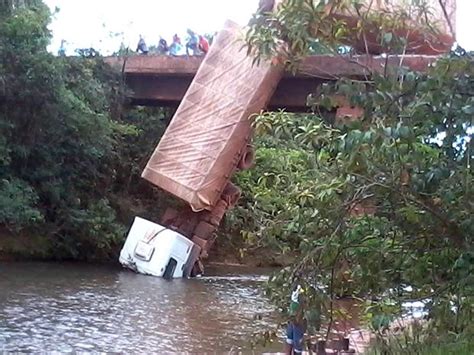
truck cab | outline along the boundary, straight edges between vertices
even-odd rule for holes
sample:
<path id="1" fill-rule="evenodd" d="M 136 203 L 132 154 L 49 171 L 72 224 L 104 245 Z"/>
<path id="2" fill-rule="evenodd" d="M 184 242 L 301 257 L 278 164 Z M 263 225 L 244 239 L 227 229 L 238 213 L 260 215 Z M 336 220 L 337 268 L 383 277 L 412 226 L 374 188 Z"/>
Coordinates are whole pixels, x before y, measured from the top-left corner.
<path id="1" fill-rule="evenodd" d="M 121 251 L 119 260 L 122 265 L 138 273 L 162 277 L 168 279 L 191 276 L 195 264 L 200 254 L 200 247 L 187 238 L 175 231 L 137 216 L 136 216 L 129 232 L 125 243 Z"/>

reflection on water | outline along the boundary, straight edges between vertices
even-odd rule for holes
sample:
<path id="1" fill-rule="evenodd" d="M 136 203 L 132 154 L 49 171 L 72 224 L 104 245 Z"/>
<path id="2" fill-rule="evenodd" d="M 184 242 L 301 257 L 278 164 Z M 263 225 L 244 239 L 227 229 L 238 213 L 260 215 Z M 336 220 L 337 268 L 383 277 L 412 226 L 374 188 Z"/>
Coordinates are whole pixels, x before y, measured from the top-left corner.
<path id="1" fill-rule="evenodd" d="M 262 320 L 253 320 L 256 313 L 270 315 L 272 309 L 258 289 L 266 278 L 260 275 L 243 276 L 235 274 L 204 277 L 200 279 L 167 281 L 157 278 L 139 275 L 123 270 L 99 266 L 70 264 L 10 263 L 0 265 L 0 351 L 46 351 L 169 352 L 184 351 L 195 352 L 249 349 L 248 341 L 252 334 L 272 325 L 271 316 L 264 316 Z"/>

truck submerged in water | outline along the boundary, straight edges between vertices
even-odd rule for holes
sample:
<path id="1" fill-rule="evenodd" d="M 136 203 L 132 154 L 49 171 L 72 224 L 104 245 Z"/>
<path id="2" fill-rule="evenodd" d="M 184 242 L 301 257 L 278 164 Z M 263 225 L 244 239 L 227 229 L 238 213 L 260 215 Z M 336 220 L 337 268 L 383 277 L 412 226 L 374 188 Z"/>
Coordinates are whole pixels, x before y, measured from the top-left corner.
<path id="1" fill-rule="evenodd" d="M 206 258 L 215 238 L 214 234 L 227 210 L 236 204 L 240 196 L 240 189 L 231 183 L 230 179 L 235 172 L 252 166 L 254 154 L 250 144 L 252 133 L 250 117 L 265 108 L 283 74 L 282 68 L 263 62 L 257 66 L 241 47 L 242 28 L 233 22 L 228 21 L 213 43 L 169 125 L 142 174 L 143 178 L 185 202 L 186 206 L 180 210 L 168 209 L 162 217 L 159 225 L 136 218 L 121 254 L 120 263 L 138 272 L 167 277 L 187 277 L 202 272 L 202 265 L 198 260 Z M 169 271 L 177 261 L 172 255 L 166 255 L 161 251 L 171 243 L 178 246 L 184 239 L 190 241 L 191 248 L 200 252 L 181 253 L 179 257 L 188 259 L 178 262 L 174 274 Z M 195 265 L 190 268 L 184 265 Z"/>
<path id="2" fill-rule="evenodd" d="M 203 271 L 201 260 L 206 258 L 215 238 L 215 233 L 225 213 L 236 204 L 240 196 L 240 190 L 229 181 L 236 171 L 251 168 L 254 154 L 251 144 L 252 129 L 250 117 L 266 107 L 284 73 L 283 67 L 262 61 L 257 66 L 242 48 L 243 30 L 238 24 L 228 21 L 218 35 L 202 63 L 168 127 L 142 174 L 143 178 L 186 203 L 180 210 L 167 209 L 158 224 L 136 217 L 120 256 L 122 265 L 140 273 L 169 278 L 195 276 Z M 441 24 L 437 37 L 426 36 L 417 21 L 416 16 L 403 27 L 395 29 L 396 34 L 407 38 L 406 51 L 413 54 L 435 54 L 446 52 L 454 42 L 453 28 L 455 0 L 429 0 L 430 4 L 445 4 L 431 15 Z M 355 49 L 359 47 L 369 51 L 365 54 L 379 54 L 383 49 L 378 41 L 379 31 L 375 26 L 363 39 L 355 37 L 349 44 Z M 404 4 L 404 0 L 374 1 L 362 2 L 368 11 L 393 11 Z M 337 21 L 345 21 L 349 28 L 357 29 L 358 14 L 348 12 L 331 14 Z M 261 0 L 259 12 L 263 13 L 272 11 L 282 0 Z"/>

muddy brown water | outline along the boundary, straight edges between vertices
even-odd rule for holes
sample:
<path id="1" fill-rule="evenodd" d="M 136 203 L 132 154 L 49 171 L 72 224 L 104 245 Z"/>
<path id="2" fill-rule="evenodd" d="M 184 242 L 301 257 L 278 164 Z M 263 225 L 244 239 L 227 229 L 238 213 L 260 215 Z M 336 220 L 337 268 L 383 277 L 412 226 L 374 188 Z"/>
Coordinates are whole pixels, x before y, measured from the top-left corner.
<path id="1" fill-rule="evenodd" d="M 265 273 L 239 270 L 207 270 L 210 275 L 199 279 L 166 281 L 162 279 L 135 274 L 126 270 L 100 265 L 33 263 L 0 263 L 0 351 L 37 352 L 70 352 L 75 351 L 98 352 L 144 353 L 187 352 L 197 353 L 207 351 L 225 352 L 234 351 L 250 352 L 250 341 L 253 333 L 275 327 L 273 310 L 267 299 L 262 295 L 261 288 L 266 279 Z M 254 319 L 256 314 L 263 315 Z M 277 350 L 282 348 L 275 345 Z"/>

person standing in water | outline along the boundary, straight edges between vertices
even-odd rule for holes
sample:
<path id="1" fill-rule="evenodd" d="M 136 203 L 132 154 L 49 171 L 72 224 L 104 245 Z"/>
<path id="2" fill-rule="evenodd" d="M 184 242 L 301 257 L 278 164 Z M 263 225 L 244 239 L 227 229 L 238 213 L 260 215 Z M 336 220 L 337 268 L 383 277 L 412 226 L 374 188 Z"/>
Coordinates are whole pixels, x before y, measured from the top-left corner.
<path id="1" fill-rule="evenodd" d="M 291 297 L 290 307 L 289 311 L 290 315 L 290 319 L 287 326 L 285 348 L 285 355 L 293 355 L 302 354 L 304 345 L 304 335 L 306 331 L 307 326 L 306 321 L 304 317 L 303 302 L 302 295 L 303 291 L 302 287 L 298 283 L 293 290 Z"/>

